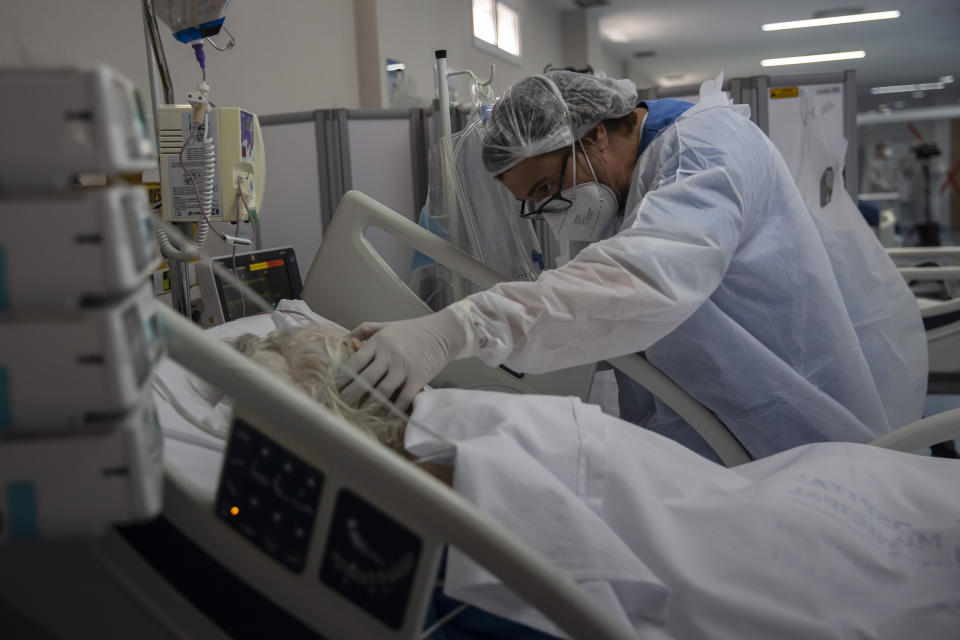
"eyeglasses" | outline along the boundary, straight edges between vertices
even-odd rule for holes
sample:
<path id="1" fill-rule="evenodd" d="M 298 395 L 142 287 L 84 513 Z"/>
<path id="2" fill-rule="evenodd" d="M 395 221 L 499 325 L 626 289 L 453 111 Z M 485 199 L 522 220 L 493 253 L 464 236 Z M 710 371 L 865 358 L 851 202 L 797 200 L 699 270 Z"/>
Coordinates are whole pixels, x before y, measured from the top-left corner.
<path id="1" fill-rule="evenodd" d="M 561 213 L 569 209 L 573 205 L 572 201 L 562 196 L 563 187 L 562 187 L 567 165 L 570 155 L 565 155 L 561 167 L 558 183 L 558 187 L 556 192 L 538 204 L 528 200 L 522 200 L 520 210 L 520 218 L 527 220 L 543 220 L 543 213 Z"/>

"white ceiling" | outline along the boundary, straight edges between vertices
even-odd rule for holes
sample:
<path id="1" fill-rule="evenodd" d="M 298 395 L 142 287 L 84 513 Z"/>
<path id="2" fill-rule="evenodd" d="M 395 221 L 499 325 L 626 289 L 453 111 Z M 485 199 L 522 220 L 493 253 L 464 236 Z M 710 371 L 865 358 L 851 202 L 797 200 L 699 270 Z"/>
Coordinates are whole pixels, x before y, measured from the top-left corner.
<path id="1" fill-rule="evenodd" d="M 953 102 L 960 96 L 960 2 L 954 0 L 705 0 L 610 0 L 609 5 L 588 10 L 599 19 L 601 34 L 612 29 L 629 38 L 624 44 L 603 40 L 607 49 L 628 60 L 631 78 L 642 88 L 670 83 L 666 76 L 683 75 L 673 84 L 697 83 L 723 70 L 728 78 L 758 75 L 779 75 L 856 69 L 862 109 L 883 101 L 904 100 L 908 106 Z M 764 33 L 760 28 L 763 23 L 810 18 L 816 11 L 840 9 L 846 7 L 868 11 L 901 10 L 899 19 Z M 958 81 L 945 91 L 930 91 L 924 99 L 914 99 L 908 94 L 888 95 L 879 100 L 868 93 L 872 86 L 936 81 L 940 76 L 955 74 Z M 760 59 L 864 49 L 865 59 L 763 68 Z M 655 50 L 655 57 L 634 58 L 634 51 Z M 573 1 L 552 0 L 555 6 L 575 7 Z"/>

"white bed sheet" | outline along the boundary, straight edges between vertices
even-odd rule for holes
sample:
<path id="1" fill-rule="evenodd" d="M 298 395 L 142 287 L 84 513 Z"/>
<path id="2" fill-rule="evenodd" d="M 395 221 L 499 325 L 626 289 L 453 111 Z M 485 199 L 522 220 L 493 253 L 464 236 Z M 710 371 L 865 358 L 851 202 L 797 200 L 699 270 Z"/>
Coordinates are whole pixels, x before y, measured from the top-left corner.
<path id="1" fill-rule="evenodd" d="M 437 463 L 455 463 L 453 489 L 510 529 L 568 573 L 614 616 L 632 622 L 641 637 L 698 638 L 917 638 L 949 640 L 960 636 L 960 515 L 955 494 L 960 484 L 960 461 L 928 458 L 852 443 L 813 443 L 730 469 L 714 464 L 668 439 L 606 415 L 577 399 L 443 389 L 422 393 L 416 398 L 413 419 L 430 431 L 408 426 L 405 445 L 415 455 L 432 455 Z M 452 548 L 449 555 L 444 590 L 449 596 L 560 636 L 558 629 L 470 559 Z"/>

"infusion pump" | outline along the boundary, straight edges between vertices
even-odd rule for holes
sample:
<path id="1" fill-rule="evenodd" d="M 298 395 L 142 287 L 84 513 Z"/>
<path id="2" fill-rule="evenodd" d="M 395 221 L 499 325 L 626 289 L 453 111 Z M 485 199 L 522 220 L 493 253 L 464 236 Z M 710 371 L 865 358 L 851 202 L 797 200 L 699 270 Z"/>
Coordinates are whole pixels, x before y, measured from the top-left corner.
<path id="1" fill-rule="evenodd" d="M 191 128 L 193 110 L 190 105 L 161 105 L 158 112 L 159 128 L 160 176 L 162 188 L 163 219 L 170 221 L 197 221 L 202 219 L 200 205 L 205 181 L 212 181 L 213 194 L 207 215 L 210 221 L 248 221 L 248 209 L 258 210 L 264 188 L 265 167 L 262 134 L 257 115 L 236 107 L 215 107 L 208 110 L 204 124 Z"/>
<path id="2" fill-rule="evenodd" d="M 162 505 L 162 441 L 153 404 L 152 377 L 166 347 L 157 322 L 157 307 L 145 278 L 160 264 L 144 187 L 126 182 L 156 164 L 156 154 L 135 89 L 130 81 L 104 65 L 91 69 L 0 69 L 0 264 L 0 542 L 90 535 L 115 524 L 154 517 Z"/>

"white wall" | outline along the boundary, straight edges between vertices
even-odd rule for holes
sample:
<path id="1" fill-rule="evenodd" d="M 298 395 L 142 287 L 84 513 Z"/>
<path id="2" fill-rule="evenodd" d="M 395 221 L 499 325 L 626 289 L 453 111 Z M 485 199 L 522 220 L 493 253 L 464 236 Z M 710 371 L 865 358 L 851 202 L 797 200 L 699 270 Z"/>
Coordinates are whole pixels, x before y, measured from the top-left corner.
<path id="1" fill-rule="evenodd" d="M 547 63 L 562 66 L 564 57 L 560 20 L 560 11 L 543 0 L 515 0 L 520 18 L 522 56 L 519 64 L 482 51 L 473 45 L 471 0 L 380 0 L 377 4 L 377 14 L 381 70 L 386 58 L 402 60 L 406 65 L 406 76 L 415 82 L 417 95 L 425 105 L 435 94 L 434 69 L 434 51 L 439 48 L 448 50 L 448 63 L 451 68 L 469 68 L 483 76 L 487 75 L 491 62 L 496 65 L 494 88 L 498 96 L 511 84 L 525 76 L 541 72 Z M 385 86 L 385 73 L 381 72 L 383 79 L 383 107 L 387 104 L 388 96 Z"/>
<path id="2" fill-rule="evenodd" d="M 321 108 L 354 107 L 359 105 L 352 0 L 276 0 L 269 2 L 233 0 L 227 14 L 227 26 L 237 39 L 236 48 L 220 54 L 207 44 L 207 73 L 213 101 L 223 106 L 242 106 L 260 115 Z M 133 80 L 148 97 L 149 89 L 140 2 L 133 0 L 1 0 L 0 5 L 0 65 L 10 66 L 108 63 Z M 200 80 L 200 72 L 190 47 L 173 39 L 167 26 L 159 25 L 178 100 Z"/>
<path id="3" fill-rule="evenodd" d="M 600 36 L 597 18 L 587 12 L 581 12 L 586 14 L 584 18 L 587 37 L 587 47 L 589 58 L 589 63 L 597 74 L 615 78 L 621 78 L 626 77 L 626 66 L 623 60 L 609 51 L 605 46 Z"/>
<path id="4" fill-rule="evenodd" d="M 603 46 L 601 49 L 603 65 L 598 71 L 604 71 L 608 77 L 617 78 L 628 78 L 629 74 L 627 62 Z"/>

